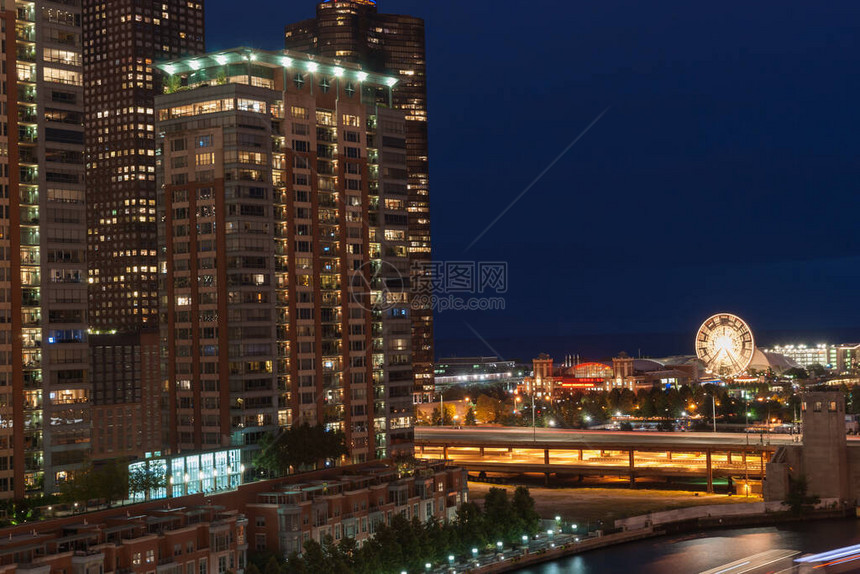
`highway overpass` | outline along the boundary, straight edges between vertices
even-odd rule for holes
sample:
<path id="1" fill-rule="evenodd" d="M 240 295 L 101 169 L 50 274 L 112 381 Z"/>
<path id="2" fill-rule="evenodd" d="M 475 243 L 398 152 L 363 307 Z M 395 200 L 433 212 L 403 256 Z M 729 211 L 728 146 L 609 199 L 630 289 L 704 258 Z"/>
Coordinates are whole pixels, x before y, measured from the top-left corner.
<path id="1" fill-rule="evenodd" d="M 714 477 L 762 479 L 765 474 L 765 464 L 780 446 L 794 444 L 797 437 L 786 435 L 723 433 L 593 431 L 499 427 L 419 427 L 415 428 L 416 455 L 423 458 L 443 458 L 476 472 L 563 474 L 585 476 L 625 476 L 634 484 L 638 477 L 701 477 L 707 480 L 708 491 L 712 491 Z"/>

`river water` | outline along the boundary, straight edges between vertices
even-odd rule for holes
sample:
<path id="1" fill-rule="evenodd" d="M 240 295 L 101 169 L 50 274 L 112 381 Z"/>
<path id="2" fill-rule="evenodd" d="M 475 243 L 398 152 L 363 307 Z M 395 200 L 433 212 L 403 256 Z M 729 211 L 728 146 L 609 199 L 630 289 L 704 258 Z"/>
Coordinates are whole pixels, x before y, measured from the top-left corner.
<path id="1" fill-rule="evenodd" d="M 771 527 L 728 529 L 661 537 L 602 549 L 519 570 L 519 574 L 694 574 L 758 553 L 773 549 L 790 549 L 808 553 L 816 553 L 843 546 L 860 543 L 860 520 L 846 519 L 831 521 L 814 521 Z"/>

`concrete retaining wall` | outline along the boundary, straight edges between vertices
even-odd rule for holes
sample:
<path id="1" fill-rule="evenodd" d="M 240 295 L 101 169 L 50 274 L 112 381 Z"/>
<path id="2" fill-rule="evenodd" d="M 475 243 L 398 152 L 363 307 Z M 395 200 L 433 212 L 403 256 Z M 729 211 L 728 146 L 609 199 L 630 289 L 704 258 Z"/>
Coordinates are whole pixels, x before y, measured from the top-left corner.
<path id="1" fill-rule="evenodd" d="M 691 507 L 636 516 L 615 521 L 615 527 L 626 531 L 639 529 L 651 526 L 659 526 L 675 522 L 679 522 L 704 518 L 723 518 L 752 515 L 757 515 L 788 510 L 781 502 L 755 502 Z M 838 499 L 824 499 L 815 508 L 829 508 L 838 503 Z"/>

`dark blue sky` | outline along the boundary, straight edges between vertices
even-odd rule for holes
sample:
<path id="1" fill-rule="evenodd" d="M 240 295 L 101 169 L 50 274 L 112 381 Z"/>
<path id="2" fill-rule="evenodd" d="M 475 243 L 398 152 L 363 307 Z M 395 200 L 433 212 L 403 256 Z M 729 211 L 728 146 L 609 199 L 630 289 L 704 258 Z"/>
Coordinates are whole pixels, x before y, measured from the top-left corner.
<path id="1" fill-rule="evenodd" d="M 380 11 L 419 15 L 427 20 L 430 103 L 432 217 L 435 258 L 443 260 L 502 260 L 510 263 L 510 284 L 505 313 L 449 312 L 437 316 L 437 339 L 474 339 L 466 322 L 485 338 L 567 337 L 595 333 L 693 332 L 711 312 L 729 310 L 746 318 L 754 330 L 818 330 L 860 328 L 860 308 L 857 303 L 860 251 L 857 217 L 860 204 L 860 96 L 860 4 L 856 0 L 724 2 L 601 0 L 597 2 L 523 1 L 380 0 Z M 314 0 L 206 2 L 209 50 L 243 44 L 280 49 L 283 23 L 313 16 Z M 608 105 L 609 113 L 470 251 L 465 247 Z M 478 342 L 448 351 L 487 352 Z"/>

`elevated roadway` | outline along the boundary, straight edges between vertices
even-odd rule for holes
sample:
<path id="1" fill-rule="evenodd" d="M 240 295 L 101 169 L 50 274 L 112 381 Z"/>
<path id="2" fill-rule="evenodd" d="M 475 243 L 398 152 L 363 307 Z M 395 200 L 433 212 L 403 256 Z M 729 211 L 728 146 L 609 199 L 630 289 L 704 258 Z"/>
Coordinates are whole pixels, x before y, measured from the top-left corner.
<path id="1" fill-rule="evenodd" d="M 669 432 L 580 431 L 561 429 L 540 429 L 500 427 L 415 427 L 415 445 L 420 457 L 446 459 L 475 472 L 566 474 L 585 476 L 626 476 L 634 484 L 637 477 L 704 477 L 711 492 L 714 477 L 764 478 L 766 462 L 780 446 L 796 444 L 797 436 L 768 434 Z"/>

